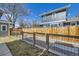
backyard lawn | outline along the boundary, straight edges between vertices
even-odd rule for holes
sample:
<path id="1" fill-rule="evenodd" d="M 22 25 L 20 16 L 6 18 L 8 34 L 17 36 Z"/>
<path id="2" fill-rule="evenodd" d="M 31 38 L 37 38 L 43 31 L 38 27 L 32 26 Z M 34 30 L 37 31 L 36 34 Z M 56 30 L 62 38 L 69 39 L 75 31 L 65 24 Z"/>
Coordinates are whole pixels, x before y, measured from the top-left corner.
<path id="1" fill-rule="evenodd" d="M 0 37 L 0 43 L 6 43 L 11 52 L 13 56 L 39 56 L 42 52 L 43 50 L 33 46 L 34 45 L 31 45 L 21 40 L 21 36 L 20 36 L 14 35 L 16 36 L 12 36 Z M 56 55 L 49 52 L 45 51 L 41 56 L 53 56 Z"/>
<path id="2" fill-rule="evenodd" d="M 41 54 L 43 50 L 28 44 L 21 40 L 17 40 L 12 42 L 7 43 L 7 45 L 9 48 L 13 56 L 37 56 Z M 45 52 L 41 55 L 44 56 L 53 56 L 56 55 L 49 52 Z"/>

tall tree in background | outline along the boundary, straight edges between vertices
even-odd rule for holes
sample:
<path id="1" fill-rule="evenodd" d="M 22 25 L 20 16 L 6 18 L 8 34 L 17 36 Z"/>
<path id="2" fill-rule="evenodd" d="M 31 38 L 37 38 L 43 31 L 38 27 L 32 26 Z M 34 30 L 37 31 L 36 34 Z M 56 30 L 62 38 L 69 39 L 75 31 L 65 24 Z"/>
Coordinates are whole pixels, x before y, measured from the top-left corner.
<path id="1" fill-rule="evenodd" d="M 22 18 L 20 18 L 19 23 L 19 27 L 22 28 L 26 28 L 27 24 L 25 20 Z"/>
<path id="2" fill-rule="evenodd" d="M 13 23 L 13 27 L 15 27 L 15 23 L 17 19 L 17 18 L 28 15 L 29 14 L 29 10 L 24 7 L 25 4 L 20 3 L 22 4 L 18 3 L 3 3 L 5 4 L 0 4 L 0 8 L 2 8 L 3 9 L 6 16 L 7 20 Z"/>
<path id="3" fill-rule="evenodd" d="M 33 19 L 31 25 L 31 27 L 38 27 L 38 23 L 36 19 Z"/>
<path id="4" fill-rule="evenodd" d="M 76 15 L 76 17 L 79 17 L 79 12 L 77 12 Z"/>

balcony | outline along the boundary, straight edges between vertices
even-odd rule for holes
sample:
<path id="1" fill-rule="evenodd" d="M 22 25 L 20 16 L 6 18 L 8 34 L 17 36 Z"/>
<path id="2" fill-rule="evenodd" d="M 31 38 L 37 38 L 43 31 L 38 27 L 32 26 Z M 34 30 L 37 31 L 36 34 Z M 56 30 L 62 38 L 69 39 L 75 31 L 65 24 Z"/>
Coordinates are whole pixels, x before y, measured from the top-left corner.
<path id="1" fill-rule="evenodd" d="M 45 19 L 47 20 L 42 19 L 42 22 L 47 22 L 56 21 L 52 19 Z"/>

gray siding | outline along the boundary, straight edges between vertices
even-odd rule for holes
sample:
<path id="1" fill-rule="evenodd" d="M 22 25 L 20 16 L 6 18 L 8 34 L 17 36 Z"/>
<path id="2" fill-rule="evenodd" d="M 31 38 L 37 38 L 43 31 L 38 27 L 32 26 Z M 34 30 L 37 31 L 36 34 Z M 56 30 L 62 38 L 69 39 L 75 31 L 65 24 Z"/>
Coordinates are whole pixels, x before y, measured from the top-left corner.
<path id="1" fill-rule="evenodd" d="M 42 17 L 43 22 L 48 22 L 55 21 L 59 21 L 64 20 L 65 22 L 66 18 L 66 11 L 62 11 L 64 12 L 54 13 L 53 15 L 53 13 Z"/>
<path id="2" fill-rule="evenodd" d="M 8 35 L 9 28 L 9 24 L 8 23 L 4 24 L 6 23 L 0 23 L 0 36 L 4 36 Z M 1 25 L 7 25 L 7 31 L 1 31 Z"/>

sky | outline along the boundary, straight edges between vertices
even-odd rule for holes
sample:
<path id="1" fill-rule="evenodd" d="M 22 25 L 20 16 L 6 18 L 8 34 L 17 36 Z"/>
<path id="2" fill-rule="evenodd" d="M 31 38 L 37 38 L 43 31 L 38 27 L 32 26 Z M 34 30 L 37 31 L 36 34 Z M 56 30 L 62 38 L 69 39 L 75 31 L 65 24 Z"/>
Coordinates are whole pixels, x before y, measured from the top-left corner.
<path id="1" fill-rule="evenodd" d="M 70 18 L 75 17 L 76 14 L 79 13 L 79 4 L 77 3 L 26 3 L 25 2 L 24 7 L 30 10 L 31 12 L 29 15 L 24 17 L 27 22 L 32 22 L 34 20 L 38 22 L 42 21 L 41 20 L 41 17 L 39 15 L 45 12 L 46 12 L 59 8 L 63 7 L 70 4 L 71 5 L 69 9 L 68 10 L 68 16 L 69 18 L 72 17 Z"/>

